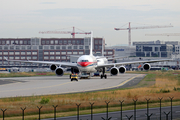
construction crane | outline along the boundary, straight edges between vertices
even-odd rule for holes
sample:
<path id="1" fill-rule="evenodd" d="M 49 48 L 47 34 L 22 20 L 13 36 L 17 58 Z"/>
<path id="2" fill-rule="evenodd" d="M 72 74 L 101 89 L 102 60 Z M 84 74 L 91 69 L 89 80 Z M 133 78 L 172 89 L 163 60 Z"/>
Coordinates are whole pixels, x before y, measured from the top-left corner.
<path id="1" fill-rule="evenodd" d="M 75 27 L 73 27 L 73 31 L 40 31 L 39 34 L 71 34 L 73 39 L 74 37 L 75 39 L 75 34 L 87 34 L 85 35 L 90 34 L 92 33 L 90 32 L 75 32 Z"/>
<path id="2" fill-rule="evenodd" d="M 167 37 L 172 36 L 180 36 L 180 33 L 164 33 L 160 34 L 145 34 L 145 36 L 169 36 Z"/>
<path id="3" fill-rule="evenodd" d="M 128 33 L 129 41 L 129 46 L 131 46 L 131 30 L 134 29 L 147 29 L 156 28 L 160 28 L 173 27 L 172 25 L 162 26 L 157 26 L 159 25 L 154 26 L 150 26 L 136 27 L 131 27 L 131 23 L 129 21 L 129 27 L 127 28 L 113 28 L 116 30 L 128 30 L 129 35 Z"/>

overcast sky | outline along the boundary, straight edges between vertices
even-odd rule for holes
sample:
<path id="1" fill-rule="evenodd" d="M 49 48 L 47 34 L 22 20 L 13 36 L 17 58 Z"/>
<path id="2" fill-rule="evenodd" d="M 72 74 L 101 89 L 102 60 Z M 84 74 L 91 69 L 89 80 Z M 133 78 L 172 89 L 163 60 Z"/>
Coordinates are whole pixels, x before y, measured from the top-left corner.
<path id="1" fill-rule="evenodd" d="M 180 0 L 0 0 L 0 38 L 6 38 L 47 37 L 51 37 L 68 38 L 73 37 L 69 34 L 48 34 L 44 35 L 39 33 L 39 31 L 48 31 L 55 30 L 68 31 L 72 31 L 73 26 L 77 27 L 76 31 L 79 32 L 82 30 L 87 32 L 92 30 L 94 33 L 94 37 L 104 37 L 107 45 L 117 45 L 128 44 L 128 31 L 126 30 L 115 31 L 114 28 L 128 28 L 128 22 L 131 22 L 131 27 L 151 26 L 160 25 L 158 26 L 171 25 L 175 27 L 165 28 L 143 29 L 132 30 L 131 37 L 132 41 L 139 41 L 162 40 L 180 40 L 180 36 L 152 36 L 145 36 L 145 34 L 180 33 Z M 88 37 L 88 35 L 80 35 L 76 34 L 76 38 Z"/>

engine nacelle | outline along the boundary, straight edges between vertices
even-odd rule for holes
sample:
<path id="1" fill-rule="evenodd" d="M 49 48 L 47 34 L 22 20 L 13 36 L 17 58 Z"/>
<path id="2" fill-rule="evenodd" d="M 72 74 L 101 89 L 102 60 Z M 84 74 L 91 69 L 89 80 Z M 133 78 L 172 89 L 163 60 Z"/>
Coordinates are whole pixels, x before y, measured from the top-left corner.
<path id="1" fill-rule="evenodd" d="M 119 73 L 125 73 L 126 72 L 126 68 L 124 66 L 120 66 L 119 69 Z"/>
<path id="2" fill-rule="evenodd" d="M 143 66 L 143 69 L 146 70 L 150 70 L 151 66 L 149 63 L 145 63 Z"/>
<path id="3" fill-rule="evenodd" d="M 71 68 L 71 73 L 74 74 L 72 73 L 79 74 L 79 69 L 77 68 Z"/>
<path id="4" fill-rule="evenodd" d="M 62 76 L 64 73 L 64 69 L 62 67 L 58 67 L 55 71 L 56 75 L 58 76 Z"/>
<path id="5" fill-rule="evenodd" d="M 52 71 L 56 70 L 57 66 L 53 64 L 51 66 L 50 64 L 50 68 Z"/>
<path id="6" fill-rule="evenodd" d="M 112 67 L 110 70 L 111 75 L 117 75 L 119 72 L 118 68 L 116 67 Z"/>

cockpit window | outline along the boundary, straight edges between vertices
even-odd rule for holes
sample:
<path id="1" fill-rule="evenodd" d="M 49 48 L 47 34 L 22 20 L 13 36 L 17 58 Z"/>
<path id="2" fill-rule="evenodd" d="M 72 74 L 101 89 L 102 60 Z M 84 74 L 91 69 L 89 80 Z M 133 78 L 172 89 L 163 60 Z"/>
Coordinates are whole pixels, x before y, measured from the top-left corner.
<path id="1" fill-rule="evenodd" d="M 87 60 L 81 60 L 81 62 L 90 62 Z"/>

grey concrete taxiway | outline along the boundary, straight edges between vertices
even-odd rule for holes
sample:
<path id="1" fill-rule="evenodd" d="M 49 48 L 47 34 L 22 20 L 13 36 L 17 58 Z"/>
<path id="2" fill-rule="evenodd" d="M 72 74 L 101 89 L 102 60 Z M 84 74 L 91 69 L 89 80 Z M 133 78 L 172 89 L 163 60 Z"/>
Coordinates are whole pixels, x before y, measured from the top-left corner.
<path id="1" fill-rule="evenodd" d="M 75 81 L 71 82 L 69 78 L 70 77 L 66 75 L 61 77 L 55 76 L 49 76 L 29 77 L 20 77 L 4 78 L 0 78 L 0 98 L 8 97 L 25 96 L 41 95 L 58 94 L 73 93 L 80 92 L 93 91 L 106 89 L 117 88 L 121 87 L 124 85 L 126 85 L 130 83 L 128 82 L 132 82 L 132 84 L 136 84 L 146 75 L 140 74 L 121 74 L 117 76 L 112 76 L 108 75 L 106 79 L 100 79 L 100 77 L 91 77 L 91 79 L 79 79 L 79 82 Z"/>

